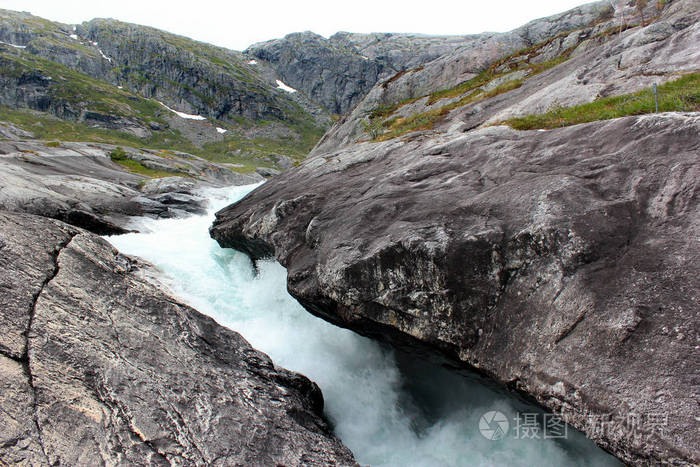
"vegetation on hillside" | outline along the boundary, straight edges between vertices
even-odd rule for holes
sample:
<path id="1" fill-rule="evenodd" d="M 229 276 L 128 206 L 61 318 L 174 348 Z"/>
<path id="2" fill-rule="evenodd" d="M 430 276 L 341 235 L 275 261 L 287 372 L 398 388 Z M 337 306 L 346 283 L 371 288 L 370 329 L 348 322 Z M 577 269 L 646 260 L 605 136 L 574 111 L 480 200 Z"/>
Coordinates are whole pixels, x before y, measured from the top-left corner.
<path id="1" fill-rule="evenodd" d="M 398 137 L 413 131 L 431 129 L 439 121 L 445 118 L 450 111 L 456 108 L 481 100 L 493 97 L 520 87 L 522 84 L 522 80 L 518 79 L 516 80 L 508 81 L 487 92 L 478 89 L 464 96 L 460 99 L 435 109 L 420 113 L 414 114 L 406 118 L 400 117 L 392 118 L 381 123 L 385 131 L 378 134 L 372 139 L 375 141 L 384 141 Z"/>
<path id="2" fill-rule="evenodd" d="M 395 138 L 414 131 L 431 129 L 454 109 L 516 89 L 526 80 L 557 66 L 569 60 L 578 43 L 562 51 L 558 56 L 546 61 L 537 60 L 544 49 L 555 41 L 563 39 L 574 31 L 566 31 L 535 45 L 515 52 L 493 63 L 486 69 L 475 77 L 453 87 L 437 91 L 423 96 L 406 99 L 397 103 L 380 105 L 371 111 L 363 125 L 371 140 L 376 141 L 383 141 Z M 400 108 L 426 98 L 426 105 L 433 108 L 408 116 L 395 116 Z M 621 28 L 611 28 L 588 39 L 594 39 L 619 33 Z M 443 100 L 447 102 L 442 106 L 434 107 Z M 634 25 L 626 25 L 622 30 L 628 29 Z M 604 12 L 601 16 L 603 20 L 608 14 Z"/>
<path id="3" fill-rule="evenodd" d="M 501 122 L 519 130 L 540 129 L 561 127 L 594 121 L 616 118 L 626 116 L 652 113 L 656 111 L 656 104 L 652 87 L 635 93 L 602 98 L 589 103 L 568 107 L 557 107 L 543 114 L 531 115 L 511 119 Z M 679 111 L 700 111 L 700 73 L 691 73 L 658 87 L 658 112 Z"/>
<path id="4" fill-rule="evenodd" d="M 233 125 L 217 122 L 216 125 L 230 129 L 222 141 L 207 143 L 200 147 L 194 145 L 180 134 L 178 130 L 171 129 L 154 133 L 150 138 L 141 138 L 129 133 L 92 127 L 83 123 L 62 120 L 46 113 L 24 109 L 11 109 L 0 105 L 0 121 L 7 121 L 22 129 L 32 132 L 37 139 L 73 142 L 95 142 L 139 148 L 162 150 L 175 150 L 190 153 L 214 162 L 231 164 L 233 170 L 244 173 L 254 171 L 256 167 L 275 165 L 269 156 L 276 154 L 284 154 L 296 160 L 302 160 L 320 138 L 325 130 L 310 124 L 297 127 L 302 136 L 295 138 L 247 138 L 238 133 Z"/>
<path id="5" fill-rule="evenodd" d="M 324 119 L 318 120 L 293 99 L 269 85 L 255 66 L 249 64 L 240 53 L 154 29 L 112 20 L 95 20 L 75 28 L 23 13 L 0 10 L 0 22 L 10 30 L 26 31 L 31 46 L 23 49 L 0 44 L 0 82 L 6 83 L 6 92 L 1 93 L 0 120 L 7 121 L 45 140 L 98 142 L 148 149 L 170 149 L 188 152 L 213 161 L 231 164 L 234 170 L 246 172 L 260 166 L 274 166 L 274 155 L 280 154 L 299 160 L 306 156 L 326 130 Z M 176 117 L 155 100 L 144 97 L 152 94 L 188 101 L 194 108 L 207 107 L 198 112 L 208 117 L 208 122 L 172 121 Z M 16 83 L 29 83 L 27 91 L 13 92 Z M 251 112 L 235 113 L 251 101 Z M 97 45 L 98 41 L 111 58 L 107 58 Z M 227 131 L 217 134 L 215 126 Z M 192 79 L 179 79 L 183 73 Z"/>
<path id="6" fill-rule="evenodd" d="M 183 172 L 170 172 L 148 168 L 139 162 L 129 158 L 127 153 L 122 147 L 117 147 L 109 154 L 112 161 L 124 167 L 131 172 L 154 178 L 160 178 L 174 176 L 190 176 Z"/>
<path id="7" fill-rule="evenodd" d="M 317 126 L 311 117 L 296 103 L 289 103 L 287 113 L 290 117 L 285 121 L 254 121 L 243 118 L 238 119 L 237 124 L 213 120 L 212 125 L 228 130 L 222 141 L 206 143 L 200 147 L 194 144 L 176 129 L 168 127 L 169 112 L 159 103 L 95 78 L 86 75 L 49 60 L 25 53 L 0 52 L 0 76 L 17 79 L 34 76 L 49 83 L 47 93 L 49 109 L 45 112 L 28 109 L 0 107 L 0 120 L 7 121 L 35 134 L 37 138 L 48 140 L 98 142 L 127 146 L 154 149 L 172 149 L 190 153 L 213 161 L 237 164 L 236 170 L 248 172 L 259 166 L 269 166 L 274 164 L 266 158 L 273 154 L 283 154 L 301 160 L 313 147 L 326 129 Z M 153 131 L 149 138 L 141 138 L 127 132 L 94 127 L 78 121 L 82 109 L 107 115 L 127 118 L 146 127 L 153 122 L 165 129 L 161 131 Z M 262 127 L 275 122 L 291 130 L 290 136 L 250 138 L 244 135 L 245 130 L 255 127 Z M 49 112 L 62 114 L 63 118 L 57 118 Z"/>

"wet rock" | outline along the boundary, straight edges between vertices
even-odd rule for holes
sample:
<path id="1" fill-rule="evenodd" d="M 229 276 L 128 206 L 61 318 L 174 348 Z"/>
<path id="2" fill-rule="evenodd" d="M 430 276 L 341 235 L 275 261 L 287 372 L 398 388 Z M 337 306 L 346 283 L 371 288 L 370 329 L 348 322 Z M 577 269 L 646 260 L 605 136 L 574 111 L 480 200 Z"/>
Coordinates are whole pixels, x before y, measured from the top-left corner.
<path id="1" fill-rule="evenodd" d="M 206 207 L 207 203 L 205 199 L 199 196 L 181 193 L 164 193 L 162 194 L 156 195 L 151 199 L 171 208 L 179 209 L 194 214 L 204 214 L 206 211 Z"/>

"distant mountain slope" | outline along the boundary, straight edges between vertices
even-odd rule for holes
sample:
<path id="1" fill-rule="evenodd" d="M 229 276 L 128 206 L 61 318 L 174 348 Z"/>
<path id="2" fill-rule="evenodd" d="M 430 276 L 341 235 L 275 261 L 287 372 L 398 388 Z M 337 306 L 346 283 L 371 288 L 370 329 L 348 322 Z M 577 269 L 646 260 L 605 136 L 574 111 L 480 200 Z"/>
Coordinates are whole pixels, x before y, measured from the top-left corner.
<path id="1" fill-rule="evenodd" d="M 93 132 L 88 128 L 108 129 L 143 139 L 145 145 L 160 143 L 199 153 L 208 157 L 235 163 L 242 157 L 259 158 L 258 165 L 275 162 L 269 156 L 276 153 L 302 157 L 315 143 L 330 123 L 328 115 L 301 93 L 282 89 L 273 70 L 263 64 L 251 62 L 240 53 L 198 42 L 151 28 L 111 20 L 97 19 L 81 25 L 71 26 L 45 20 L 28 14 L 1 10 L 0 16 L 0 79 L 4 85 L 0 93 L 0 101 L 5 107 L 5 119 L 21 125 L 23 118 L 15 111 L 25 109 L 44 112 L 61 120 L 86 126 L 75 137 Z"/>
<path id="2" fill-rule="evenodd" d="M 423 89 L 455 85 L 481 71 L 495 60 L 566 31 L 585 26 L 597 20 L 610 9 L 609 1 L 598 1 L 549 17 L 535 20 L 508 33 L 485 33 L 459 36 L 436 36 L 402 33 L 380 33 L 364 34 L 340 32 L 327 39 L 310 32 L 290 34 L 283 38 L 255 44 L 245 51 L 250 56 L 268 62 L 286 83 L 301 90 L 330 113 L 344 114 L 353 109 L 376 83 L 403 71 L 424 66 L 435 62 L 443 65 L 429 67 L 432 72 L 421 75 Z"/>

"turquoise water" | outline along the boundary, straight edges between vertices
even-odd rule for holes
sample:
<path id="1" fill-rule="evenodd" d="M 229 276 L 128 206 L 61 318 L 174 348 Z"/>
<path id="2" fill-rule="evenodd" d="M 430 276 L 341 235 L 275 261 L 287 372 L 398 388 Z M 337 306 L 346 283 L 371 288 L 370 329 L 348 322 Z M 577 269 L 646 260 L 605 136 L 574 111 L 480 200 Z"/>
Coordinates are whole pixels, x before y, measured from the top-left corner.
<path id="1" fill-rule="evenodd" d="M 375 466 L 445 466 L 530 465 L 543 466 L 576 465 L 584 466 L 619 465 L 617 461 L 570 427 L 563 439 L 544 439 L 541 426 L 528 432 L 536 439 L 523 439 L 526 432 L 515 425 L 519 416 L 523 428 L 527 413 L 540 412 L 515 398 L 439 367 L 396 352 L 368 339 L 332 325 L 307 313 L 286 291 L 286 270 L 274 261 L 259 262 L 257 276 L 250 261 L 243 253 L 221 248 L 208 235 L 214 212 L 242 197 L 254 186 L 207 191 L 211 206 L 209 214 L 185 219 L 141 220 L 134 226 L 143 232 L 108 238 L 122 252 L 144 258 L 160 269 L 163 282 L 184 301 L 244 336 L 254 347 L 267 353 L 277 364 L 306 375 L 321 387 L 326 402 L 325 411 L 337 434 L 353 452 L 360 463 Z M 481 419 L 490 410 L 502 413 L 509 426 L 490 423 Z M 503 437 L 494 441 L 494 427 L 505 428 Z"/>

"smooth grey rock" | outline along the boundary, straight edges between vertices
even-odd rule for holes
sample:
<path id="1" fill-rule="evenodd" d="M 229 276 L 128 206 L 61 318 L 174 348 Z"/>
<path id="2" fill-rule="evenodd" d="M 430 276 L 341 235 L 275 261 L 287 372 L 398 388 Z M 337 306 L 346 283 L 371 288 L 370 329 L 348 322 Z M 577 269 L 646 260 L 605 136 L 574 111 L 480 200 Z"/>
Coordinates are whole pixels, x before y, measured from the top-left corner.
<path id="1" fill-rule="evenodd" d="M 192 178 L 178 177 L 164 177 L 162 178 L 156 178 L 148 180 L 141 186 L 140 191 L 147 195 L 166 193 L 174 193 L 193 194 L 196 190 L 197 184 Z"/>
<path id="2" fill-rule="evenodd" d="M 253 258 L 275 256 L 288 270 L 288 291 L 312 313 L 334 323 L 414 351 L 429 352 L 488 375 L 503 384 L 528 394 L 625 462 L 638 465 L 700 463 L 700 441 L 696 416 L 700 362 L 698 353 L 700 286 L 698 185 L 700 178 L 700 115 L 670 113 L 597 122 L 548 131 L 521 132 L 498 126 L 457 134 L 419 136 L 410 140 L 367 143 L 311 158 L 265 183 L 239 202 L 219 212 L 210 233 L 223 246 L 247 252 Z"/>
<path id="3" fill-rule="evenodd" d="M 263 177 L 268 178 L 273 177 L 282 173 L 278 170 L 270 168 L 264 167 L 259 167 L 255 169 L 256 173 Z"/>
<path id="4" fill-rule="evenodd" d="M 263 177 L 235 173 L 229 169 L 189 154 L 172 152 L 167 154 L 124 147 L 125 157 L 175 173 L 188 172 L 192 177 L 169 177 L 162 179 L 150 179 L 144 176 L 128 172 L 109 158 L 115 146 L 92 143 L 61 143 L 56 148 L 41 141 L 17 141 L 13 142 L 0 142 L 0 174 L 3 182 L 0 186 L 0 209 L 31 213 L 61 220 L 101 235 L 120 234 L 128 231 L 128 221 L 131 216 L 177 217 L 188 214 L 204 212 L 207 201 L 193 194 L 202 188 L 259 183 Z"/>
<path id="5" fill-rule="evenodd" d="M 21 129 L 10 123 L 6 122 L 0 122 L 0 138 L 3 138 L 11 140 L 17 140 L 30 139 L 34 138 L 34 134 L 30 132 Z"/>
<path id="6" fill-rule="evenodd" d="M 293 160 L 288 156 L 282 155 L 277 155 L 273 156 L 278 167 L 279 167 L 284 170 L 291 168 L 294 164 Z"/>
<path id="7" fill-rule="evenodd" d="M 38 465 L 355 465 L 352 454 L 334 437 L 322 416 L 323 400 L 319 387 L 302 376 L 274 366 L 268 356 L 253 349 L 242 337 L 178 301 L 147 280 L 149 266 L 118 253 L 105 240 L 60 222 L 29 215 L 0 212 L 0 235 L 7 244 L 0 251 L 0 293 L 3 345 L 0 349 L 0 457 L 4 463 Z"/>

